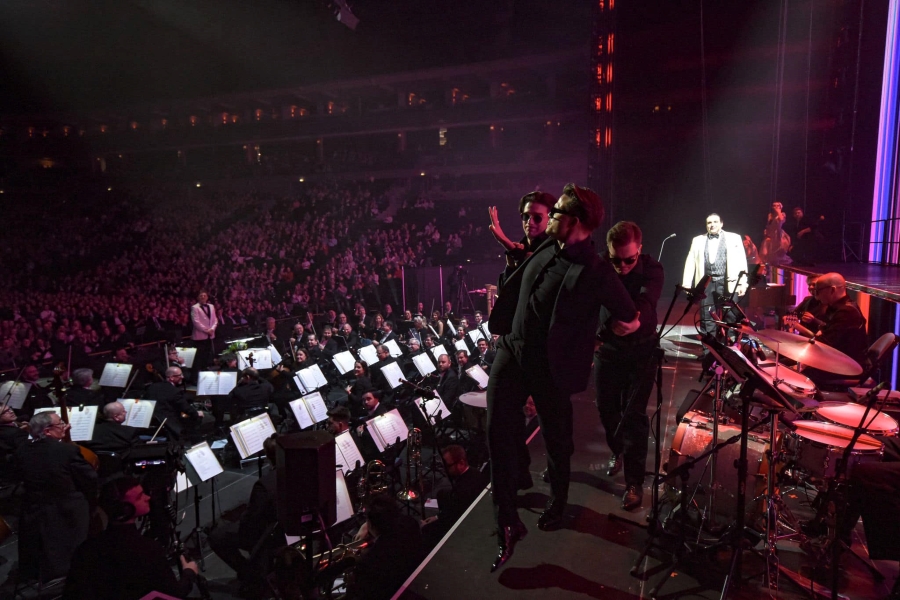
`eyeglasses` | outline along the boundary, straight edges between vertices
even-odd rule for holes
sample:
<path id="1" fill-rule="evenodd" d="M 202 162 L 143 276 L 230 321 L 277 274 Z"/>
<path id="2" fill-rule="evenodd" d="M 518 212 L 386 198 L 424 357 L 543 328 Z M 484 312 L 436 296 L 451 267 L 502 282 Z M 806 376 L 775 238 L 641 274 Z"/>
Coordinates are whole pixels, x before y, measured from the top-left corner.
<path id="1" fill-rule="evenodd" d="M 632 265 L 639 259 L 640 251 L 634 255 L 630 257 L 614 257 L 610 256 L 609 259 L 610 262 L 615 265 Z"/>
<path id="2" fill-rule="evenodd" d="M 527 213 L 521 213 L 520 216 L 523 223 L 528 223 L 526 222 L 532 221 L 536 224 L 542 223 L 543 219 L 543 215 L 539 214 Z"/>
<path id="3" fill-rule="evenodd" d="M 576 215 L 569 211 L 560 209 L 553 207 L 555 208 L 550 208 L 548 212 L 548 216 L 555 219 L 557 215 L 564 215 L 573 217 L 578 218 Z"/>

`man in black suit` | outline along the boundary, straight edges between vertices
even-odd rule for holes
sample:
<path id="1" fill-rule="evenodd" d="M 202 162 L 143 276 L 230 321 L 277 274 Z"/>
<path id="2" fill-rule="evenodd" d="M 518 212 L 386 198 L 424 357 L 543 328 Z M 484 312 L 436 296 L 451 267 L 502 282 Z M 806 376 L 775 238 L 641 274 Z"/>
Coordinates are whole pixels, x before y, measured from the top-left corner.
<path id="1" fill-rule="evenodd" d="M 139 433 L 139 429 L 123 424 L 127 416 L 125 408 L 119 401 L 106 404 L 102 410 L 102 418 L 95 426 L 92 439 L 82 444 L 94 451 L 116 452 L 125 460 Z"/>
<path id="2" fill-rule="evenodd" d="M 634 332 L 639 325 L 638 312 L 612 266 L 597 255 L 589 237 L 602 221 L 604 210 L 600 198 L 591 190 L 568 183 L 553 209 L 549 210 L 548 239 L 508 277 L 499 295 L 490 320 L 491 331 L 501 336 L 487 391 L 488 413 L 488 437 L 492 468 L 492 489 L 498 528 L 499 552 L 491 571 L 500 567 L 512 556 L 514 547 L 528 532 L 517 513 L 516 494 L 521 448 L 524 442 L 522 410 L 529 395 L 533 397 L 546 443 L 551 497 L 538 522 L 538 527 L 545 530 L 557 528 L 561 522 L 568 495 L 571 456 L 574 452 L 571 395 L 584 390 L 587 385 L 600 307 L 608 307 L 612 317 Z"/>
<path id="3" fill-rule="evenodd" d="M 101 406 L 105 403 L 105 399 L 102 393 L 92 389 L 93 383 L 93 371 L 88 368 L 80 368 L 73 371 L 72 376 L 73 387 L 67 393 L 67 405 L 75 407 L 80 406 Z"/>
<path id="4" fill-rule="evenodd" d="M 176 367 L 169 367 L 165 372 L 165 379 L 149 386 L 143 394 L 143 398 L 157 401 L 154 417 L 161 422 L 165 419 L 165 427 L 176 439 L 180 439 L 186 428 L 198 427 L 205 414 L 193 408 L 186 398 L 182 384 L 184 377 L 180 368 Z"/>
<path id="5" fill-rule="evenodd" d="M 253 485 L 246 510 L 241 515 L 239 522 L 220 521 L 218 526 L 210 532 L 208 539 L 211 547 L 216 554 L 235 571 L 244 591 L 249 592 L 260 587 L 263 574 L 259 573 L 258 565 L 253 565 L 239 550 L 251 551 L 260 540 L 270 526 L 277 521 L 276 506 L 276 477 L 277 433 L 263 442 L 264 453 L 272 466 Z"/>
<path id="6" fill-rule="evenodd" d="M 61 421 L 59 416 L 52 412 L 42 412 L 31 418 L 30 425 L 33 442 L 21 445 L 16 452 L 14 460 L 25 490 L 18 533 L 19 580 L 24 581 L 38 579 L 44 582 L 66 575 L 75 549 L 87 538 L 90 519 L 90 503 L 96 494 L 97 474 L 82 456 L 76 445 L 61 443 L 69 426 Z"/>
<path id="7" fill-rule="evenodd" d="M 597 334 L 600 342 L 594 357 L 594 379 L 596 394 L 596 403 L 612 455 L 607 466 L 607 475 L 613 477 L 624 467 L 626 489 L 623 499 L 623 508 L 630 511 L 642 505 L 650 423 L 647 414 L 647 405 L 655 378 L 656 327 L 657 323 L 656 306 L 662 291 L 664 277 L 663 266 L 650 255 L 642 254 L 642 232 L 634 222 L 622 221 L 613 226 L 607 234 L 607 250 L 602 256 L 612 264 L 640 313 L 640 328 L 629 335 L 622 336 L 620 324 L 607 318 L 609 310 L 603 309 Z"/>
<path id="8" fill-rule="evenodd" d="M 385 321 L 382 327 L 378 341 L 381 345 L 391 340 L 396 340 L 397 336 L 393 329 L 394 329 L 393 322 L 391 321 Z"/>
<path id="9" fill-rule="evenodd" d="M 460 384 L 459 379 L 453 369 L 450 357 L 446 354 L 441 354 L 438 358 L 438 365 L 439 379 L 435 389 L 446 406 L 452 410 L 455 405 L 460 393 Z"/>
<path id="10" fill-rule="evenodd" d="M 437 494 L 438 510 L 438 515 L 427 518 L 423 522 L 422 534 L 427 548 L 433 548 L 477 498 L 484 488 L 487 482 L 479 471 L 469 466 L 465 449 L 458 445 L 451 445 L 444 448 L 442 455 L 447 472 L 452 481 L 452 488 L 448 490 L 442 490 Z"/>
<path id="11" fill-rule="evenodd" d="M 256 368 L 248 367 L 241 372 L 238 384 L 230 393 L 228 399 L 228 405 L 232 407 L 235 412 L 235 421 L 240 420 L 247 411 L 262 409 L 267 409 L 272 399 L 274 392 L 274 387 L 268 381 L 260 379 Z"/>
<path id="12" fill-rule="evenodd" d="M 67 578 L 63 598 L 70 600 L 124 600 L 156 596 L 151 592 L 160 592 L 170 597 L 184 598 L 190 594 L 198 573 L 198 565 L 180 556 L 182 570 L 180 578 L 176 578 L 167 558 L 165 549 L 158 542 L 141 534 L 135 523 L 136 519 L 150 513 L 150 498 L 145 492 L 139 480 L 129 477 L 122 477 L 111 481 L 103 486 L 99 504 L 110 520 L 106 530 L 80 545 L 73 557 L 71 570 Z"/>

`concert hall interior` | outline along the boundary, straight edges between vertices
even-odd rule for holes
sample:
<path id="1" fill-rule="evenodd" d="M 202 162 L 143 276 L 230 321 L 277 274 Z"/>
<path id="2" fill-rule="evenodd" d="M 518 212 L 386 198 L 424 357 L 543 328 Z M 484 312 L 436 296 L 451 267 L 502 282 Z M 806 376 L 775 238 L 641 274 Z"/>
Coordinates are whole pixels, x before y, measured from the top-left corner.
<path id="1" fill-rule="evenodd" d="M 9 0 L 0 4 L 0 282 L 0 599 L 317 598 L 825 598 L 900 600 L 900 0 L 553 0 L 418 2 L 405 0 L 183 0 L 70 2 Z"/>

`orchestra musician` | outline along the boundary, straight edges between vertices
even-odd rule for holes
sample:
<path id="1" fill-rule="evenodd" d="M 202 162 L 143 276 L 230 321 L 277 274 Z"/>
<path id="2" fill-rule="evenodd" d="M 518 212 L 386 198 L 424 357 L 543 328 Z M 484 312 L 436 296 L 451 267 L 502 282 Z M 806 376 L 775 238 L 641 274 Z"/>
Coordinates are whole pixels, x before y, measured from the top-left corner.
<path id="1" fill-rule="evenodd" d="M 95 451 L 115 452 L 125 461 L 141 430 L 124 424 L 128 413 L 125 408 L 120 402 L 116 401 L 106 404 L 102 409 L 102 418 L 95 425 L 92 439 L 81 444 Z"/>
<path id="2" fill-rule="evenodd" d="M 141 535 L 135 524 L 137 518 L 150 514 L 150 498 L 145 492 L 139 480 L 129 477 L 122 477 L 111 481 L 103 486 L 99 503 L 109 520 L 107 528 L 98 536 L 86 541 L 77 548 L 66 583 L 63 597 L 67 600 L 133 600 L 154 596 L 153 592 L 159 592 L 172 597 L 185 598 L 190 594 L 199 572 L 197 564 L 180 556 L 181 576 L 177 580 L 167 559 L 165 549 L 153 539 Z"/>
<path id="3" fill-rule="evenodd" d="M 90 502 L 94 499 L 97 488 L 97 473 L 83 457 L 77 445 L 62 442 L 68 427 L 55 412 L 42 412 L 33 416 L 28 424 L 34 441 L 20 445 L 14 456 L 14 461 L 25 491 L 18 533 L 19 581 L 39 580 L 45 582 L 67 575 L 74 550 L 87 538 L 90 519 Z"/>
<path id="4" fill-rule="evenodd" d="M 157 401 L 155 412 L 155 418 L 161 422 L 165 419 L 165 427 L 175 439 L 181 439 L 186 429 L 193 429 L 199 427 L 205 416 L 204 412 L 196 410 L 186 399 L 183 385 L 184 375 L 179 367 L 169 367 L 165 372 L 163 381 L 151 384 L 144 392 L 143 397 Z M 212 422 L 212 416 L 208 419 Z"/>
<path id="5" fill-rule="evenodd" d="M 228 403 L 233 409 L 235 416 L 233 420 L 237 423 L 248 411 L 259 410 L 267 410 L 273 398 L 274 388 L 270 382 L 260 378 L 258 371 L 251 366 L 241 371 L 237 386 L 229 393 Z"/>
<path id="6" fill-rule="evenodd" d="M 14 476 L 12 458 L 14 454 L 20 446 L 28 441 L 29 434 L 25 427 L 21 425 L 17 422 L 17 416 L 11 406 L 6 405 L 0 413 L 0 476 L 6 478 L 10 478 Z"/>
<path id="7" fill-rule="evenodd" d="M 522 409 L 529 395 L 533 397 L 547 447 L 548 474 L 552 497 L 537 523 L 541 530 L 552 530 L 560 526 L 568 497 L 571 457 L 574 452 L 571 395 L 586 389 L 600 307 L 608 307 L 612 317 L 624 324 L 628 334 L 635 331 L 640 323 L 634 304 L 612 266 L 597 255 L 591 242 L 591 234 L 602 222 L 604 210 L 599 196 L 591 190 L 568 184 L 552 209 L 548 213 L 547 240 L 505 280 L 491 316 L 491 331 L 501 335 L 487 390 L 489 447 L 491 456 L 492 491 L 498 528 L 498 554 L 492 565 L 492 572 L 506 563 L 513 554 L 515 546 L 528 532 L 518 515 L 516 496 L 524 434 Z"/>
<path id="8" fill-rule="evenodd" d="M 105 397 L 100 391 L 92 389 L 93 383 L 93 371 L 89 368 L 80 368 L 74 370 L 72 374 L 72 386 L 67 393 L 67 403 L 71 406 L 102 406 L 105 402 Z"/>

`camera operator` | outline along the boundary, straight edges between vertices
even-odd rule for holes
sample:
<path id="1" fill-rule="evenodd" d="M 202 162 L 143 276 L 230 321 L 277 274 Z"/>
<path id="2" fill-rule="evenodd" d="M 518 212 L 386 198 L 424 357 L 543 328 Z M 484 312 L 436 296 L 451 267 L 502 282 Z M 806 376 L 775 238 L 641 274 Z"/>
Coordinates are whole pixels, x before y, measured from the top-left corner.
<path id="1" fill-rule="evenodd" d="M 142 598 L 155 591 L 182 599 L 190 593 L 198 575 L 197 564 L 180 556 L 181 576 L 178 580 L 166 558 L 165 549 L 156 542 L 141 535 L 135 525 L 136 518 L 149 514 L 150 500 L 138 479 L 123 477 L 106 484 L 101 490 L 100 505 L 109 518 L 108 526 L 100 535 L 84 542 L 75 552 L 63 595 L 64 600 L 125 600 Z"/>

